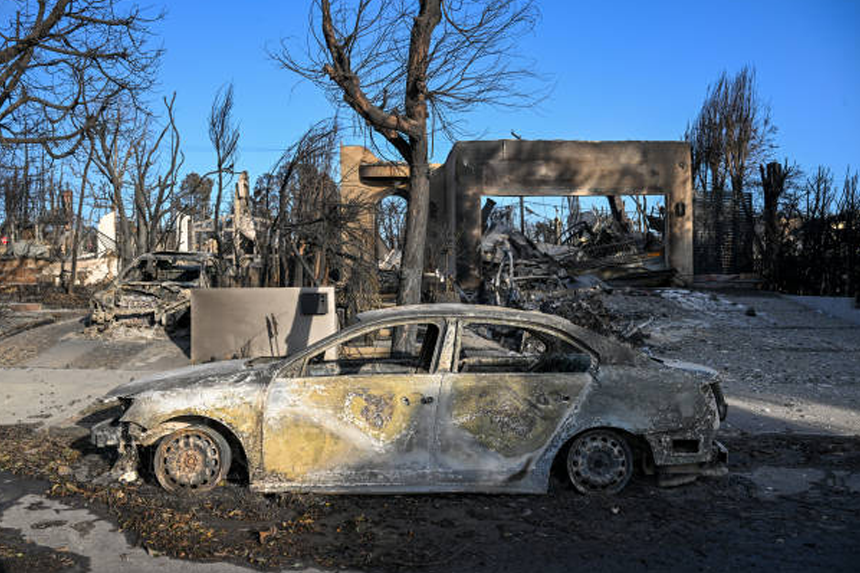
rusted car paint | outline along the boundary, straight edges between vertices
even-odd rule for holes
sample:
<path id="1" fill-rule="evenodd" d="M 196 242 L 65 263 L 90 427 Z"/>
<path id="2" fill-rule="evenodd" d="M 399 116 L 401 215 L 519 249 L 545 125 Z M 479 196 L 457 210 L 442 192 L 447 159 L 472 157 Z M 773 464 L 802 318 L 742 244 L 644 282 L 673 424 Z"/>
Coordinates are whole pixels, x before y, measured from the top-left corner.
<path id="1" fill-rule="evenodd" d="M 469 305 L 441 304 L 398 308 L 362 314 L 358 323 L 285 360 L 261 364 L 250 361 L 232 361 L 188 368 L 117 388 L 109 396 L 130 405 L 102 443 L 121 442 L 122 452 L 155 443 L 174 429 L 200 423 L 227 430 L 247 461 L 251 489 L 267 492 L 290 490 L 338 492 L 420 492 L 429 491 L 546 492 L 552 462 L 574 436 L 593 428 L 611 428 L 640 438 L 658 472 L 678 470 L 691 476 L 723 467 L 714 452 L 714 438 L 720 422 L 713 373 L 668 367 L 637 352 L 552 316 L 533 312 Z M 471 322 L 525 327 L 561 338 L 588 355 L 582 372 L 460 373 L 454 357 L 460 346 L 464 327 Z M 308 376 L 310 359 L 356 333 L 418 321 L 441 325 L 429 370 L 394 374 L 370 372 L 336 376 Z"/>
<path id="2" fill-rule="evenodd" d="M 210 287 L 214 268 L 214 259 L 211 254 L 191 252 L 165 252 L 148 253 L 139 256 L 120 273 L 115 281 L 106 289 L 95 293 L 90 300 L 91 321 L 96 324 L 105 324 L 115 320 L 130 319 L 142 319 L 166 326 L 172 326 L 188 313 L 190 306 L 190 290 Z"/>

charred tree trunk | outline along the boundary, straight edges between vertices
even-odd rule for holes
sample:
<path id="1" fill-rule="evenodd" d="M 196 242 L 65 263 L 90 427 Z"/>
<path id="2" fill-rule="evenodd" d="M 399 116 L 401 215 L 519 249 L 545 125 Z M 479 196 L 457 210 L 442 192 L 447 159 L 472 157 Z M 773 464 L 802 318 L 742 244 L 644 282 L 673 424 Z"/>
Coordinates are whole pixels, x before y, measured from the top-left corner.
<path id="1" fill-rule="evenodd" d="M 77 268 L 78 254 L 82 222 L 82 215 L 85 191 L 88 179 L 88 173 L 92 160 L 92 152 L 91 152 L 85 165 L 81 178 L 81 186 L 76 215 L 73 230 L 70 277 L 67 286 L 67 292 L 71 294 L 74 290 L 77 279 Z"/>
<path id="2" fill-rule="evenodd" d="M 771 162 L 767 166 L 759 165 L 764 198 L 764 237 L 762 258 L 763 262 L 762 270 L 767 285 L 771 288 L 778 288 L 780 282 L 779 273 L 781 254 L 780 250 L 781 244 L 780 230 L 778 224 L 778 202 L 785 189 L 785 183 L 787 176 L 787 171 L 778 162 Z"/>
<path id="3" fill-rule="evenodd" d="M 143 196 L 144 191 L 140 185 L 135 185 L 135 214 L 136 228 L 135 233 L 136 251 L 138 254 L 150 251 L 149 244 L 149 235 L 147 225 L 147 215 L 145 207 L 145 200 Z"/>
<path id="4" fill-rule="evenodd" d="M 291 242 L 291 245 L 293 256 L 294 267 L 292 277 L 292 284 L 291 286 L 300 288 L 304 286 L 304 261 L 302 253 L 303 250 L 300 246 L 297 250 Z"/>
<path id="5" fill-rule="evenodd" d="M 412 156 L 410 163 L 410 196 L 407 209 L 406 228 L 407 229 L 400 268 L 400 282 L 397 297 L 397 305 L 417 304 L 421 302 L 422 281 L 424 266 L 430 191 L 429 168 L 427 161 L 427 138 L 411 138 Z M 394 330 L 393 350 L 405 350 L 413 329 L 399 328 Z"/>
<path id="6" fill-rule="evenodd" d="M 113 207 L 116 211 L 115 246 L 116 251 L 119 258 L 119 267 L 120 269 L 130 263 L 134 257 L 133 238 L 129 221 L 124 208 L 122 194 L 122 181 L 112 181 L 113 191 Z"/>
<path id="7" fill-rule="evenodd" d="M 616 195 L 607 196 L 607 198 L 613 218 L 620 228 L 622 232 L 626 233 L 630 231 L 630 227 L 624 208 L 623 198 Z"/>
<path id="8" fill-rule="evenodd" d="M 218 180 L 215 203 L 213 217 L 213 237 L 216 243 L 218 259 L 221 261 L 222 255 L 222 247 L 220 221 L 220 215 L 223 192 L 223 174 L 220 157 L 219 155 L 218 164 Z M 223 268 L 219 269 L 219 274 L 223 273 Z M 219 280 L 220 282 L 223 278 L 219 276 Z"/>
<path id="9" fill-rule="evenodd" d="M 423 274 L 429 202 L 429 167 L 427 161 L 427 141 L 413 139 L 413 154 L 410 172 L 410 199 L 408 204 L 406 226 L 407 230 L 400 273 L 400 287 L 397 300 L 398 305 L 415 304 L 421 301 L 421 284 Z"/>

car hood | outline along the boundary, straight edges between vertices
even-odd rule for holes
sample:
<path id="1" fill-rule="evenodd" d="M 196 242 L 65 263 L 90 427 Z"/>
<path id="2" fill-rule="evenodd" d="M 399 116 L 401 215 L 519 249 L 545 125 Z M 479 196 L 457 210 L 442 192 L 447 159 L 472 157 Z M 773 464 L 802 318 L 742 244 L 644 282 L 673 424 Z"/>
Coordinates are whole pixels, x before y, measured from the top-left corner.
<path id="1" fill-rule="evenodd" d="M 207 364 L 190 366 L 154 374 L 118 386 L 105 395 L 103 400 L 108 401 L 118 398 L 132 397 L 145 391 L 160 391 L 185 387 L 200 383 L 209 379 L 215 382 L 223 382 L 223 377 L 231 375 L 271 368 L 272 364 L 254 365 L 247 359 L 232 360 L 215 362 Z"/>
<path id="2" fill-rule="evenodd" d="M 105 306 L 109 304 L 115 292 L 115 287 L 111 286 L 107 288 L 96 292 L 91 295 L 91 301 L 99 304 Z"/>
<path id="3" fill-rule="evenodd" d="M 650 358 L 655 361 L 669 368 L 680 370 L 705 376 L 711 378 L 718 378 L 719 374 L 717 370 L 707 366 L 699 364 L 670 358 L 651 355 Z"/>

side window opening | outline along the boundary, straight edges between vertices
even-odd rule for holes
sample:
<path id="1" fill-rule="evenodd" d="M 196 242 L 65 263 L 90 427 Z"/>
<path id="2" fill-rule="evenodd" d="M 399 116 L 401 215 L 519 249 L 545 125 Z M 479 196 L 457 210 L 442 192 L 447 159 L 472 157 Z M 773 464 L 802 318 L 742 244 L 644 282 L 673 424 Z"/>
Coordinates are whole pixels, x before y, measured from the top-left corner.
<path id="1" fill-rule="evenodd" d="M 198 281 L 200 276 L 201 270 L 200 265 L 194 262 L 184 261 L 178 261 L 175 263 L 168 260 L 159 260 L 158 265 L 157 281 L 162 281 L 182 283 L 193 283 Z"/>
<path id="2" fill-rule="evenodd" d="M 591 364 L 591 357 L 559 337 L 541 331 L 515 326 L 486 323 L 465 323 L 461 329 L 457 371 L 464 373 L 554 373 L 587 372 Z"/>
<path id="3" fill-rule="evenodd" d="M 148 282 L 154 280 L 155 274 L 154 261 L 147 258 L 145 258 L 138 261 L 135 265 L 128 268 L 122 277 L 122 282 Z"/>
<path id="4" fill-rule="evenodd" d="M 340 342 L 331 354 L 328 348 L 308 359 L 304 375 L 309 377 L 376 374 L 421 374 L 430 372 L 437 345 L 439 340 L 440 328 L 436 323 L 422 323 L 410 326 L 416 327 L 415 342 L 405 351 L 395 351 L 392 346 L 394 325 L 381 327 L 355 336 Z M 326 354 L 335 355 L 335 359 L 327 359 Z"/>

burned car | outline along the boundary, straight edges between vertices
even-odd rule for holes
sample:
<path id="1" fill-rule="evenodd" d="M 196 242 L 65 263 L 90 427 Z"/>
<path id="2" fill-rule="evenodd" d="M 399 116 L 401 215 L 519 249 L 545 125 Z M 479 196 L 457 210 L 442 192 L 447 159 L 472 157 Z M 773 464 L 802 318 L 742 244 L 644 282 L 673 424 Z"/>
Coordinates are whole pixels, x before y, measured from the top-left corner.
<path id="1" fill-rule="evenodd" d="M 147 452 L 156 478 L 165 489 L 180 492 L 210 490 L 226 477 L 231 467 L 243 469 L 251 488 L 263 492 L 295 491 L 348 492 L 546 492 L 552 468 L 564 470 L 575 488 L 584 493 L 614 493 L 623 489 L 639 466 L 671 483 L 725 472 L 726 451 L 714 438 L 727 407 L 712 370 L 662 363 L 553 315 L 478 305 L 438 304 L 398 307 L 362 313 L 356 323 L 284 359 L 224 361 L 181 369 L 122 385 L 105 398 L 118 400 L 124 413 L 93 428 L 91 439 L 99 447 L 116 446 L 121 454 L 114 475 L 131 474 L 135 480 L 139 449 Z M 396 351 L 392 332 L 404 327 L 414 343 Z"/>
<path id="2" fill-rule="evenodd" d="M 190 309 L 190 289 L 213 287 L 216 266 L 214 257 L 208 253 L 190 252 L 163 252 L 147 253 L 138 257 L 120 273 L 115 281 L 106 289 L 95 293 L 90 300 L 91 320 L 94 324 L 106 324 L 114 320 L 133 319 L 149 324 L 158 324 L 168 327 L 174 326 L 187 317 Z"/>

